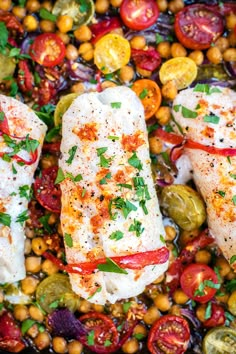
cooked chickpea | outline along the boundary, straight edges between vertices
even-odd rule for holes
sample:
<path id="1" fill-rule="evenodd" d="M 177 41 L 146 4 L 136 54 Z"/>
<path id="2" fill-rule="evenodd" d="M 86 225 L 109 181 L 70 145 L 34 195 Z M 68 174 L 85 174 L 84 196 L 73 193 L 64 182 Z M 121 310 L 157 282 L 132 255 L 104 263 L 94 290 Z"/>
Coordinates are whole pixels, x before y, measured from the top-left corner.
<path id="1" fill-rule="evenodd" d="M 27 11 L 30 13 L 38 12 L 41 6 L 40 2 L 36 0 L 29 0 L 27 1 L 25 6 Z"/>
<path id="2" fill-rule="evenodd" d="M 66 58 L 69 60 L 75 61 L 78 57 L 78 51 L 76 47 L 72 44 L 68 44 L 66 48 Z"/>
<path id="3" fill-rule="evenodd" d="M 12 9 L 12 13 L 17 17 L 20 19 L 23 19 L 26 15 L 26 11 L 25 7 L 18 6 L 14 6 Z"/>
<path id="4" fill-rule="evenodd" d="M 27 295 L 30 295 L 34 293 L 36 289 L 39 282 L 40 281 L 36 278 L 32 276 L 28 276 L 22 280 L 21 281 L 21 288 L 23 293 Z"/>
<path id="5" fill-rule="evenodd" d="M 44 237 L 36 237 L 32 239 L 32 249 L 34 253 L 38 256 L 41 256 L 47 249 L 48 248 L 46 243 L 44 239 L 42 238 Z"/>
<path id="6" fill-rule="evenodd" d="M 197 229 L 189 231 L 182 230 L 184 231 L 181 231 L 179 241 L 181 247 L 185 247 L 187 243 L 193 240 L 193 239 L 199 235 L 199 230 Z"/>
<path id="7" fill-rule="evenodd" d="M 41 310 L 37 306 L 31 305 L 29 308 L 29 313 L 31 318 L 39 322 L 42 322 L 44 319 L 44 315 Z"/>
<path id="8" fill-rule="evenodd" d="M 184 1 L 182 0 L 173 0 L 168 3 L 168 8 L 172 13 L 176 13 L 182 9 L 183 9 L 184 5 Z"/>
<path id="9" fill-rule="evenodd" d="M 49 11 L 50 13 L 52 10 L 53 5 L 51 1 L 46 1 L 48 0 L 44 1 L 41 5 L 41 8 L 43 8 Z"/>
<path id="10" fill-rule="evenodd" d="M 48 332 L 44 331 L 45 332 L 39 332 L 39 333 L 34 340 L 34 342 L 36 346 L 39 350 L 42 350 L 49 347 L 51 342 L 51 340 L 50 336 Z"/>
<path id="11" fill-rule="evenodd" d="M 231 47 L 235 47 L 236 45 L 236 33 L 235 35 L 234 31 L 232 31 L 229 33 L 227 38 Z"/>
<path id="12" fill-rule="evenodd" d="M 48 20 L 42 20 L 39 22 L 39 26 L 42 32 L 48 33 L 49 32 L 55 32 L 55 28 L 56 28 L 55 22 Z"/>
<path id="13" fill-rule="evenodd" d="M 181 310 L 180 306 L 176 304 L 177 305 L 173 305 L 170 310 L 169 313 L 173 315 L 180 316 L 181 316 Z"/>
<path id="14" fill-rule="evenodd" d="M 175 303 L 181 305 L 185 304 L 189 299 L 189 297 L 184 293 L 182 289 L 179 288 L 175 290 L 172 296 Z"/>
<path id="15" fill-rule="evenodd" d="M 79 341 L 75 340 L 74 340 L 68 343 L 68 353 L 71 354 L 81 354 L 83 351 L 83 346 Z"/>
<path id="16" fill-rule="evenodd" d="M 112 87 L 116 87 L 117 85 L 116 83 L 109 80 L 106 80 L 102 82 L 101 85 L 102 90 L 104 90 L 104 89 Z"/>
<path id="17" fill-rule="evenodd" d="M 169 310 L 171 306 L 171 303 L 169 299 L 168 294 L 160 293 L 153 299 L 155 305 L 160 311 L 165 312 Z"/>
<path id="18" fill-rule="evenodd" d="M 202 64 L 204 60 L 204 55 L 202 51 L 198 50 L 195 50 L 191 52 L 188 57 L 194 61 L 198 66 Z"/>
<path id="19" fill-rule="evenodd" d="M 227 304 L 228 300 L 230 295 L 223 290 L 225 289 L 222 289 L 222 294 L 221 291 L 219 295 L 218 296 L 216 292 L 215 297 L 217 301 L 222 303 Z"/>
<path id="20" fill-rule="evenodd" d="M 226 23 L 226 25 L 227 29 L 232 30 L 233 30 L 236 25 L 236 14 L 232 12 L 230 14 L 225 17 Z"/>
<path id="21" fill-rule="evenodd" d="M 92 307 L 94 311 L 99 312 L 103 312 L 104 310 L 104 306 L 102 305 L 96 304 L 92 304 Z"/>
<path id="22" fill-rule="evenodd" d="M 100 14 L 104 14 L 109 8 L 109 0 L 97 0 L 95 3 L 95 11 Z"/>
<path id="23" fill-rule="evenodd" d="M 38 21 L 36 17 L 32 15 L 26 15 L 23 20 L 23 25 L 25 29 L 27 32 L 31 32 L 35 31 L 38 27 Z"/>
<path id="24" fill-rule="evenodd" d="M 164 12 L 166 11 L 168 7 L 168 3 L 167 0 L 157 0 L 157 4 L 160 11 L 160 12 Z"/>
<path id="25" fill-rule="evenodd" d="M 26 256 L 25 265 L 26 271 L 32 273 L 38 273 L 41 269 L 41 257 L 31 256 L 27 257 Z"/>
<path id="26" fill-rule="evenodd" d="M 92 307 L 92 305 L 89 301 L 85 300 L 81 300 L 79 307 L 79 311 L 83 313 L 86 313 L 90 311 Z"/>
<path id="27" fill-rule="evenodd" d="M 149 307 L 149 308 L 145 314 L 143 318 L 143 321 L 148 325 L 152 325 L 156 320 L 160 318 L 160 313 L 156 306 L 153 306 Z"/>
<path id="28" fill-rule="evenodd" d="M 25 305 L 19 304 L 15 306 L 14 307 L 13 312 L 15 319 L 21 322 L 22 322 L 28 318 L 29 316 L 29 311 L 27 306 Z"/>
<path id="29" fill-rule="evenodd" d="M 146 77 L 150 77 L 152 73 L 152 71 L 147 70 L 137 67 L 136 68 L 137 74 L 138 72 L 141 76 Z"/>
<path id="30" fill-rule="evenodd" d="M 157 46 L 157 48 L 156 48 L 162 58 L 167 59 L 171 58 L 171 47 L 170 42 L 164 41 L 162 42 L 160 42 Z"/>
<path id="31" fill-rule="evenodd" d="M 57 228 L 57 232 L 59 236 L 63 237 L 63 233 L 61 225 L 61 223 L 59 223 Z M 79 93 L 79 91 L 76 92 Z M 81 93 L 83 93 L 82 91 Z"/>
<path id="32" fill-rule="evenodd" d="M 122 347 L 122 351 L 125 353 L 130 354 L 136 353 L 139 349 L 139 343 L 137 339 L 135 338 L 131 338 L 129 339 L 124 343 Z"/>
<path id="33" fill-rule="evenodd" d="M 123 0 L 110 0 L 110 4 L 114 7 L 118 7 L 116 8 L 120 7 Z"/>
<path id="34" fill-rule="evenodd" d="M 48 275 L 50 275 L 54 274 L 58 272 L 58 268 L 54 263 L 49 260 L 44 260 L 42 264 L 42 268 L 41 266 L 42 271 Z"/>
<path id="35" fill-rule="evenodd" d="M 24 244 L 24 254 L 26 255 L 30 254 L 32 249 L 31 244 L 31 240 L 28 238 L 26 238 Z"/>
<path id="36" fill-rule="evenodd" d="M 219 37 L 215 42 L 214 44 L 219 48 L 222 53 L 227 49 L 229 48 L 229 40 L 225 37 Z"/>
<path id="37" fill-rule="evenodd" d="M 112 316 L 116 317 L 120 317 L 123 313 L 123 306 L 122 304 L 117 302 L 117 303 L 111 305 L 111 310 Z"/>
<path id="38" fill-rule="evenodd" d="M 46 155 L 42 157 L 40 165 L 41 165 L 42 169 L 47 168 L 53 166 L 55 166 L 57 164 L 57 160 L 59 160 L 55 157 L 57 156 L 50 155 Z"/>
<path id="39" fill-rule="evenodd" d="M 122 67 L 119 72 L 119 76 L 121 81 L 125 83 L 129 83 L 132 79 L 133 80 L 135 74 L 134 71 L 133 67 L 128 65 L 126 65 Z"/>
<path id="40" fill-rule="evenodd" d="M 153 281 L 153 284 L 159 284 L 163 281 L 165 276 L 164 275 L 163 273 L 162 275 L 160 275 L 157 279 Z"/>
<path id="41" fill-rule="evenodd" d="M 164 84 L 161 90 L 162 94 L 164 97 L 165 98 L 172 101 L 176 97 L 178 92 L 176 84 L 174 80 L 171 80 Z"/>
<path id="42" fill-rule="evenodd" d="M 150 152 L 154 154 L 160 154 L 162 150 L 163 144 L 161 140 L 157 137 L 154 136 L 149 138 L 149 144 Z"/>
<path id="43" fill-rule="evenodd" d="M 58 28 L 61 33 L 66 33 L 72 30 L 73 24 L 73 18 L 71 16 L 67 15 L 60 15 L 57 19 L 56 24 Z"/>
<path id="44" fill-rule="evenodd" d="M 28 329 L 27 334 L 32 338 L 36 338 L 39 333 L 39 330 L 37 324 L 34 324 Z"/>
<path id="45" fill-rule="evenodd" d="M 10 0 L 1 0 L 0 5 L 0 9 L 4 11 L 8 11 L 10 10 L 12 5 L 12 1 Z"/>
<path id="46" fill-rule="evenodd" d="M 197 252 L 195 256 L 195 261 L 196 263 L 209 264 L 211 260 L 211 253 L 207 250 L 203 249 L 198 251 Z"/>
<path id="47" fill-rule="evenodd" d="M 162 106 L 156 111 L 155 116 L 157 120 L 160 125 L 165 125 L 170 121 L 171 115 L 171 111 L 170 107 L 164 106 Z"/>
<path id="48" fill-rule="evenodd" d="M 31 239 L 34 237 L 35 231 L 34 233 L 34 228 L 32 227 L 26 226 L 25 231 L 26 238 L 27 237 Z"/>
<path id="49" fill-rule="evenodd" d="M 69 44 L 70 40 L 70 36 L 66 33 L 63 33 L 59 31 L 56 32 L 56 33 L 61 39 L 65 45 Z"/>
<path id="50" fill-rule="evenodd" d="M 215 264 L 216 267 L 218 268 L 220 276 L 223 277 L 227 276 L 227 275 L 231 270 L 231 268 L 229 264 L 224 257 L 217 257 Z"/>
<path id="51" fill-rule="evenodd" d="M 236 48 L 229 48 L 225 50 L 223 54 L 223 59 L 226 61 L 236 61 Z"/>
<path id="52" fill-rule="evenodd" d="M 136 335 L 136 334 L 138 335 L 142 335 L 142 337 L 146 337 L 148 333 L 147 330 L 147 328 L 142 324 L 140 323 L 136 325 L 133 331 L 133 334 Z"/>
<path id="53" fill-rule="evenodd" d="M 52 344 L 53 350 L 57 353 L 62 354 L 67 352 L 67 344 L 66 340 L 62 337 L 54 337 L 52 340 Z"/>
<path id="54" fill-rule="evenodd" d="M 85 87 L 83 83 L 81 82 L 75 84 L 71 87 L 70 91 L 73 93 L 77 93 L 81 94 L 85 92 Z"/>
<path id="55" fill-rule="evenodd" d="M 173 241 L 175 239 L 176 235 L 176 230 L 173 226 L 169 225 L 166 225 L 165 228 L 166 237 L 166 241 Z"/>
<path id="56" fill-rule="evenodd" d="M 79 27 L 74 31 L 74 35 L 76 39 L 82 42 L 87 42 L 91 40 L 92 36 L 92 32 L 88 26 L 87 25 L 83 25 Z"/>
<path id="57" fill-rule="evenodd" d="M 222 60 L 222 54 L 219 48 L 215 46 L 214 46 L 212 47 L 211 47 L 207 50 L 206 55 L 209 61 L 214 64 L 219 64 Z"/>
<path id="58" fill-rule="evenodd" d="M 174 57 L 186 57 L 187 55 L 187 51 L 182 44 L 176 42 L 171 45 L 171 56 Z"/>
<path id="59" fill-rule="evenodd" d="M 81 44 L 78 50 L 78 53 L 84 60 L 89 61 L 93 59 L 94 53 L 94 49 L 92 44 L 88 42 L 85 42 Z"/>
<path id="60" fill-rule="evenodd" d="M 206 306 L 205 304 L 201 304 L 200 306 L 199 304 L 196 310 L 196 317 L 200 320 L 198 321 L 204 322 L 205 320 L 205 314 Z"/>
<path id="61" fill-rule="evenodd" d="M 226 279 L 229 280 L 235 279 L 236 278 L 236 274 L 233 270 L 229 270 L 231 271 L 226 275 Z"/>
<path id="62" fill-rule="evenodd" d="M 146 40 L 144 36 L 138 35 L 136 36 L 135 36 L 130 40 L 130 44 L 131 48 L 136 49 L 142 49 L 144 48 L 146 44 Z"/>

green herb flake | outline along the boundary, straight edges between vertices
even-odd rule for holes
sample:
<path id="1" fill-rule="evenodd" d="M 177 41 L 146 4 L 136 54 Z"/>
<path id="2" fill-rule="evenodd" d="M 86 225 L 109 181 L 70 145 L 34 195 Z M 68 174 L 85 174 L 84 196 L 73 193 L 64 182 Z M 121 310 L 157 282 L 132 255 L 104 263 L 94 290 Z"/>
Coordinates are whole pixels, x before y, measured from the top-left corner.
<path id="1" fill-rule="evenodd" d="M 128 189 L 132 190 L 132 186 L 133 185 L 124 183 L 120 183 L 116 185 L 119 186 L 119 187 Z"/>
<path id="2" fill-rule="evenodd" d="M 140 94 L 139 93 L 139 98 L 142 99 L 144 99 L 148 94 L 148 89 L 144 88 Z"/>
<path id="3" fill-rule="evenodd" d="M 193 91 L 194 92 L 202 92 L 206 94 L 207 95 L 209 95 L 213 93 L 218 93 L 222 92 L 219 88 L 215 87 L 211 87 L 210 85 L 206 84 L 202 84 L 198 83 L 195 87 Z"/>
<path id="4" fill-rule="evenodd" d="M 39 14 L 40 18 L 45 19 L 43 20 L 48 20 L 54 22 L 56 22 L 57 18 L 57 16 L 53 14 L 45 8 L 41 8 L 39 11 Z"/>
<path id="5" fill-rule="evenodd" d="M 211 302 L 208 302 L 206 307 L 204 319 L 205 317 L 206 320 L 210 318 L 212 314 L 212 309 Z"/>
<path id="6" fill-rule="evenodd" d="M 206 115 L 203 117 L 203 121 L 205 122 L 214 124 L 218 124 L 220 120 L 220 117 L 213 115 Z"/>
<path id="7" fill-rule="evenodd" d="M 0 51 L 1 53 L 5 53 L 5 49 L 8 41 L 8 31 L 6 26 L 4 22 L 1 21 L 0 24 L 0 34 L 1 32 L 0 41 Z"/>
<path id="8" fill-rule="evenodd" d="M 226 192 L 224 191 L 218 190 L 220 191 L 215 192 L 218 194 L 222 197 L 224 198 L 226 194 Z"/>
<path id="9" fill-rule="evenodd" d="M 14 175 L 17 174 L 17 171 L 13 163 L 12 166 L 12 172 Z"/>
<path id="10" fill-rule="evenodd" d="M 0 115 L 0 121 L 3 122 L 5 117 L 4 111 L 3 113 L 1 110 Z"/>
<path id="11" fill-rule="evenodd" d="M 230 177 L 236 180 L 236 174 L 230 174 Z"/>
<path id="12" fill-rule="evenodd" d="M 102 291 L 102 287 L 98 287 L 94 292 L 94 293 L 89 296 L 88 299 L 90 299 L 94 297 L 95 295 L 96 294 L 101 292 Z"/>
<path id="13" fill-rule="evenodd" d="M 102 178 L 99 182 L 100 185 L 103 185 L 109 183 L 106 181 L 111 179 L 111 173 L 110 172 L 108 173 L 103 177 L 105 178 Z"/>
<path id="14" fill-rule="evenodd" d="M 65 243 L 67 246 L 71 248 L 72 246 L 73 248 L 73 240 L 70 234 L 66 233 L 65 233 L 64 237 Z"/>
<path id="15" fill-rule="evenodd" d="M 29 219 L 28 210 L 26 210 L 24 211 L 17 216 L 16 222 L 19 222 L 23 227 L 24 222 Z"/>
<path id="16" fill-rule="evenodd" d="M 130 308 L 132 304 L 131 302 L 127 302 L 123 303 L 123 309 L 124 313 L 127 313 Z"/>
<path id="17" fill-rule="evenodd" d="M 235 194 L 232 198 L 232 201 L 235 206 L 236 204 L 236 196 Z"/>
<path id="18" fill-rule="evenodd" d="M 87 336 L 87 342 L 89 346 L 93 346 L 94 344 L 95 337 L 95 333 L 93 329 L 92 331 L 89 332 Z"/>
<path id="19" fill-rule="evenodd" d="M 21 325 L 21 331 L 24 336 L 30 328 L 36 323 L 36 321 L 32 319 L 27 319 L 23 321 Z"/>
<path id="20" fill-rule="evenodd" d="M 125 218 L 125 220 L 131 211 L 136 211 L 137 209 L 137 207 L 132 203 L 120 197 L 116 197 L 116 198 L 110 200 L 109 205 L 108 207 L 110 216 L 113 221 L 115 216 L 115 219 L 117 215 L 112 214 L 112 209 L 114 208 L 122 211 L 123 215 Z"/>
<path id="21" fill-rule="evenodd" d="M 0 224 L 10 227 L 11 221 L 11 217 L 10 215 L 6 213 L 0 212 Z"/>
<path id="22" fill-rule="evenodd" d="M 51 309 L 55 309 L 58 308 L 59 304 L 61 300 L 59 299 L 57 300 L 56 300 L 49 304 L 49 308 Z"/>
<path id="23" fill-rule="evenodd" d="M 157 32 L 155 38 L 156 36 L 155 40 L 156 38 L 156 44 L 158 44 L 164 41 L 164 37 L 158 33 Z"/>
<path id="24" fill-rule="evenodd" d="M 54 183 L 57 184 L 61 183 L 65 178 L 65 176 L 63 170 L 60 168 L 59 167 L 56 178 Z"/>
<path id="25" fill-rule="evenodd" d="M 119 140 L 119 137 L 117 136 L 110 136 L 112 135 L 108 136 L 108 139 L 113 140 Z"/>
<path id="26" fill-rule="evenodd" d="M 159 127 L 158 123 L 155 123 L 147 126 L 147 130 L 148 134 L 150 134 L 154 131 Z"/>
<path id="27" fill-rule="evenodd" d="M 112 343 L 110 340 L 106 339 L 104 343 L 104 347 L 109 347 Z"/>
<path id="28" fill-rule="evenodd" d="M 232 263 L 236 262 L 236 255 L 233 255 L 230 259 L 230 264 L 234 264 Z"/>
<path id="29" fill-rule="evenodd" d="M 124 234 L 124 233 L 118 230 L 118 231 L 113 232 L 109 237 L 111 240 L 115 240 L 117 241 L 123 238 Z"/>
<path id="30" fill-rule="evenodd" d="M 121 108 L 121 102 L 111 102 L 111 107 L 117 109 Z"/>
<path id="31" fill-rule="evenodd" d="M 96 267 L 101 271 L 105 272 L 109 272 L 121 274 L 128 274 L 128 272 L 124 269 L 123 269 L 116 263 L 110 258 L 106 258 L 106 263 L 102 264 L 100 264 Z"/>
<path id="32" fill-rule="evenodd" d="M 161 242 L 165 243 L 165 239 L 163 235 L 160 235 L 160 238 Z"/>
<path id="33" fill-rule="evenodd" d="M 175 112 L 179 112 L 179 111 L 181 107 L 181 105 L 179 104 L 178 105 L 174 105 L 173 108 L 173 109 Z"/>
<path id="34" fill-rule="evenodd" d="M 181 111 L 184 118 L 188 118 L 195 119 L 198 115 L 198 113 L 187 108 L 188 107 L 183 106 L 182 107 Z"/>
<path id="35" fill-rule="evenodd" d="M 50 227 L 48 222 L 51 215 L 52 214 L 45 214 L 45 215 L 39 218 L 40 223 L 42 224 L 45 230 L 46 231 L 50 234 L 52 234 L 52 230 L 51 227 Z"/>
<path id="36" fill-rule="evenodd" d="M 133 337 L 137 339 L 137 340 L 141 340 L 146 337 L 145 336 L 143 333 L 136 333 L 132 335 L 134 336 Z"/>
<path id="37" fill-rule="evenodd" d="M 73 146 L 70 150 L 69 148 L 68 154 L 69 152 L 69 157 L 66 161 L 66 163 L 70 165 L 72 162 L 74 158 L 78 147 L 77 146 Z"/>
<path id="38" fill-rule="evenodd" d="M 139 171 L 143 169 L 143 164 L 142 164 L 140 159 L 137 156 L 136 152 L 134 152 L 132 156 L 128 159 L 128 163 L 135 168 L 137 168 Z"/>
<path id="39" fill-rule="evenodd" d="M 30 186 L 28 185 L 22 185 L 24 186 L 20 186 L 19 189 L 19 193 L 20 197 L 25 198 L 29 201 L 32 197 L 33 192 Z"/>
<path id="40" fill-rule="evenodd" d="M 133 224 L 131 224 L 128 231 L 132 232 L 136 232 L 135 233 L 137 237 L 141 236 L 141 235 L 144 231 L 144 227 L 142 227 L 142 223 L 138 220 L 134 219 L 133 222 Z"/>

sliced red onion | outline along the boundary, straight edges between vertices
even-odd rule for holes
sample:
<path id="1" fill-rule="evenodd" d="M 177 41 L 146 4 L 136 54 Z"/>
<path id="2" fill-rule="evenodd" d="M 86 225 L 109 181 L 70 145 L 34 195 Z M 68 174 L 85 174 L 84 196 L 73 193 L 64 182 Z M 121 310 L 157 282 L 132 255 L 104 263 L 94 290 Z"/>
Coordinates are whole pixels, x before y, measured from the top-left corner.
<path id="1" fill-rule="evenodd" d="M 30 34 L 25 37 L 21 45 L 21 52 L 24 54 L 28 54 L 29 52 L 29 48 L 30 46 L 37 36 L 37 34 L 33 33 L 35 34 Z"/>
<path id="2" fill-rule="evenodd" d="M 197 319 L 194 311 L 186 308 L 183 308 L 179 311 L 181 311 L 181 314 L 189 320 L 190 320 L 190 321 L 195 328 L 200 328 L 201 326 L 201 324 L 199 320 Z"/>
<path id="3" fill-rule="evenodd" d="M 236 62 L 234 61 L 230 61 L 232 62 L 226 62 L 224 63 L 224 67 L 227 73 L 231 78 L 236 79 Z"/>
<path id="4" fill-rule="evenodd" d="M 161 187 L 165 187 L 173 184 L 173 181 L 167 181 L 162 177 L 156 179 L 156 184 Z"/>
<path id="5" fill-rule="evenodd" d="M 72 61 L 68 61 L 67 63 L 69 78 L 74 81 L 80 80 L 83 81 L 90 81 L 94 76 L 94 71 L 93 69 L 89 67 L 84 65 L 84 64 Z"/>
<path id="6" fill-rule="evenodd" d="M 175 163 L 182 154 L 183 153 L 184 147 L 185 142 L 184 141 L 179 144 L 175 145 L 171 148 L 170 155 L 170 159 L 172 163 Z"/>

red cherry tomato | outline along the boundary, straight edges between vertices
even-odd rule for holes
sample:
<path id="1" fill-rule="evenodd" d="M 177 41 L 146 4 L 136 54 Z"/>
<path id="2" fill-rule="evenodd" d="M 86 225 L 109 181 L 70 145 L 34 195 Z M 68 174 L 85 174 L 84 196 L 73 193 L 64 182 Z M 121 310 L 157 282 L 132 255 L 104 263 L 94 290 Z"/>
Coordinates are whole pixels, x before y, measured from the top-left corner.
<path id="1" fill-rule="evenodd" d="M 90 29 L 92 33 L 92 37 L 91 42 L 94 44 L 103 36 L 108 33 L 114 30 L 122 27 L 120 20 L 116 17 L 112 17 L 114 18 L 106 19 L 90 26 Z"/>
<path id="2" fill-rule="evenodd" d="M 22 336 L 20 328 L 17 325 L 13 317 L 10 312 L 5 311 L 1 314 L 0 319 L 0 350 L 3 350 L 4 354 L 6 349 L 7 352 L 17 353 L 21 351 L 25 348 L 25 345 L 22 340 Z"/>
<path id="3" fill-rule="evenodd" d="M 213 327 L 220 326 L 224 324 L 226 319 L 224 310 L 220 305 L 212 303 L 210 309 L 210 317 L 203 322 L 204 327 Z"/>
<path id="4" fill-rule="evenodd" d="M 190 337 L 190 331 L 188 323 L 185 319 L 179 316 L 171 315 L 164 315 L 157 320 L 151 328 L 149 333 L 147 345 L 149 350 L 151 354 L 172 353 L 179 354 L 183 354 L 187 349 Z"/>
<path id="5" fill-rule="evenodd" d="M 119 335 L 116 327 L 112 320 L 106 315 L 98 312 L 90 312 L 80 316 L 79 320 L 85 327 L 88 331 L 88 334 L 85 336 L 80 336 L 80 342 L 87 347 L 92 351 L 96 353 L 110 353 L 115 351 L 117 347 L 119 340 Z"/>
<path id="6" fill-rule="evenodd" d="M 63 42 L 60 37 L 53 33 L 43 33 L 35 38 L 35 39 L 31 46 L 30 45 L 29 53 L 32 59 L 37 62 L 37 63 L 46 67 L 51 67 L 60 64 L 63 60 L 65 56 L 66 50 L 65 46 Z"/>
<path id="7" fill-rule="evenodd" d="M 136 66 L 142 69 L 152 71 L 159 67 L 161 63 L 161 58 L 159 53 L 153 47 L 149 47 L 149 48 L 145 50 L 137 49 L 132 49 L 131 52 L 131 56 Z"/>
<path id="8" fill-rule="evenodd" d="M 209 48 L 214 41 L 222 34 L 224 29 L 224 25 L 223 18 L 220 13 L 202 4 L 196 4 L 184 7 L 183 9 L 176 14 L 174 27 L 176 35 L 179 41 L 187 48 L 195 50 L 201 50 Z"/>
<path id="9" fill-rule="evenodd" d="M 191 264 L 185 268 L 181 276 L 180 281 L 181 286 L 184 292 L 188 295 L 190 299 L 197 301 L 201 303 L 205 303 L 214 297 L 217 290 L 219 284 L 217 276 L 215 272 L 208 266 L 204 264 L 200 264 L 196 263 L 197 264 Z"/>
<path id="10" fill-rule="evenodd" d="M 156 21 L 159 15 L 159 10 L 156 1 L 152 0 L 146 1 L 148 0 L 138 0 L 140 1 L 132 0 L 124 0 L 120 7 L 120 15 L 122 20 L 126 26 L 134 30 L 143 30 L 153 25 Z"/>
<path id="11" fill-rule="evenodd" d="M 60 213 L 61 207 L 61 192 L 60 188 L 58 184 L 54 184 L 55 181 L 57 176 L 58 167 L 57 166 L 53 166 L 42 170 L 42 172 L 41 176 L 36 177 L 33 187 L 35 196 L 38 202 L 46 209 L 56 213 Z"/>

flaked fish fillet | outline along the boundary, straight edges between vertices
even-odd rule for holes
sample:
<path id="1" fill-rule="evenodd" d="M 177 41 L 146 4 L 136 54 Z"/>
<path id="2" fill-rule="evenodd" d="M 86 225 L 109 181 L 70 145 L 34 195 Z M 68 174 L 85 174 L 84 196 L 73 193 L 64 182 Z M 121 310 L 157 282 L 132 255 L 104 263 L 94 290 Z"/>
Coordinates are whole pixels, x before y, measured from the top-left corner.
<path id="1" fill-rule="evenodd" d="M 24 240 L 25 241 L 24 226 L 28 213 L 27 209 L 30 196 L 30 190 L 35 170 L 37 166 L 46 130 L 46 126 L 35 114 L 28 106 L 13 98 L 0 95 L 0 117 L 1 115 L 0 129 L 1 133 L 0 138 L 0 283 L 11 283 L 23 279 L 25 275 Z M 20 148 L 16 148 L 18 144 Z"/>
<path id="2" fill-rule="evenodd" d="M 227 260 L 232 263 L 232 257 L 236 255 L 236 156 L 227 157 L 227 152 L 223 155 L 213 154 L 208 153 L 202 150 L 185 149 L 185 153 L 190 160 L 193 172 L 193 178 L 197 187 L 205 200 L 207 209 L 207 218 L 210 231 L 215 238 L 219 246 Z M 236 94 L 232 89 L 211 86 L 207 92 L 198 92 L 205 88 L 199 85 L 194 88 L 184 90 L 179 93 L 173 103 L 173 114 L 176 121 L 180 126 L 187 138 L 207 146 L 211 146 L 222 149 L 227 148 L 232 148 L 236 149 Z M 176 132 L 180 134 L 179 129 L 175 127 Z M 236 262 L 233 266 L 236 270 Z"/>
<path id="3" fill-rule="evenodd" d="M 143 108 L 140 101 L 131 89 L 124 87 L 108 88 L 100 93 L 86 93 L 78 97 L 63 116 L 62 130 L 61 157 L 59 164 L 65 177 L 61 183 L 62 199 L 61 223 L 65 239 L 66 257 L 69 264 L 84 262 L 89 262 L 106 257 L 121 256 L 158 249 L 164 246 L 163 238 L 165 234 L 158 202 L 152 178 L 146 129 Z M 134 296 L 141 293 L 145 287 L 162 274 L 167 269 L 168 261 L 163 263 L 145 267 L 140 270 L 134 270 L 126 269 L 128 274 L 120 274 L 112 272 L 97 271 L 91 275 L 69 274 L 74 292 L 94 303 L 103 304 L 107 301 L 113 303 L 117 300 Z M 143 187 L 134 187 L 134 183 L 144 183 Z M 124 201 L 132 203 L 125 210 Z M 119 202 L 124 205 L 119 208 Z"/>

